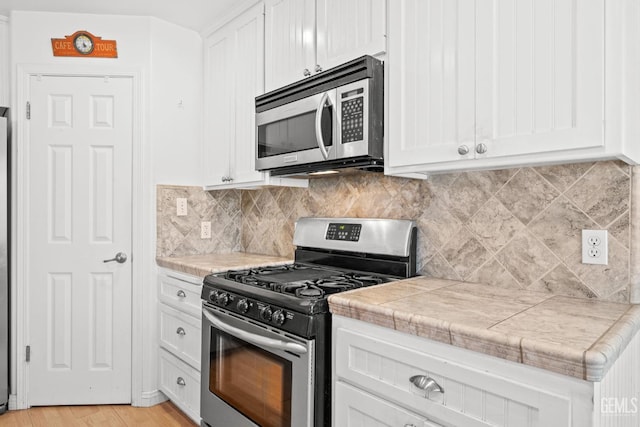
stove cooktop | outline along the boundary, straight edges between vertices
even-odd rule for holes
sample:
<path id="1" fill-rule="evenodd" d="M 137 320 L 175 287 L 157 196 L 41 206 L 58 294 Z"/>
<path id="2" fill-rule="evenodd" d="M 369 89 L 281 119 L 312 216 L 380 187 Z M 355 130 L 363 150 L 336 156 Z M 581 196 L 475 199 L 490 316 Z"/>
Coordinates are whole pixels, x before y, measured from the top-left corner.
<path id="1" fill-rule="evenodd" d="M 387 282 L 391 280 L 386 277 L 352 271 L 343 271 L 335 269 L 298 263 L 283 265 L 240 270 L 231 270 L 218 276 L 241 284 L 269 290 L 278 293 L 293 295 L 299 298 L 308 299 L 314 299 L 323 298 L 331 294 Z"/>

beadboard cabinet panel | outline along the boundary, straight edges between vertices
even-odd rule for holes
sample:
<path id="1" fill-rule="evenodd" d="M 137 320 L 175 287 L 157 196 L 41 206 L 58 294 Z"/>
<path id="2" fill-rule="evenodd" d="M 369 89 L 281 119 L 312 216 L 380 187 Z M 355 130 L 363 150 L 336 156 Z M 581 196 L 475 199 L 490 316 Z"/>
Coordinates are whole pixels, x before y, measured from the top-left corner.
<path id="1" fill-rule="evenodd" d="M 264 93 L 264 75 L 265 71 L 264 50 L 264 3 L 258 3 L 205 38 L 205 125 L 203 147 L 204 189 L 209 190 L 235 188 L 256 188 L 267 185 L 304 187 L 308 185 L 305 179 L 272 178 L 268 173 L 255 171 L 256 148 L 255 97 Z M 277 25 L 287 25 L 286 21 Z"/>
<path id="2" fill-rule="evenodd" d="M 497 2 L 474 0 L 399 0 L 389 3 L 388 14 L 387 91 L 385 171 L 389 175 L 410 176 L 465 170 L 476 170 L 596 160 L 620 159 L 633 164 L 640 164 L 640 122 L 634 118 L 640 111 L 640 97 L 628 97 L 629 93 L 640 87 L 640 50 L 636 41 L 640 24 L 640 6 L 632 0 L 509 0 Z"/>
<path id="3" fill-rule="evenodd" d="M 317 0 L 316 15 L 316 31 L 317 63 L 324 69 L 328 69 L 364 55 L 379 55 L 384 53 L 386 49 L 386 0 Z"/>
<path id="4" fill-rule="evenodd" d="M 266 0 L 265 21 L 265 88 L 267 92 L 287 85 L 364 55 L 380 55 L 386 51 L 386 0 Z"/>

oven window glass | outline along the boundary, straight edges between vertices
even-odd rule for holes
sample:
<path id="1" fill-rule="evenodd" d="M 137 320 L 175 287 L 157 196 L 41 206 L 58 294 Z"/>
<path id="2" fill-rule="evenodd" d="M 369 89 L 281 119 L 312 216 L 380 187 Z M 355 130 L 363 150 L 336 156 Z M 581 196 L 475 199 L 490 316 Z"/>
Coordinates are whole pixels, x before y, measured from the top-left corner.
<path id="1" fill-rule="evenodd" d="M 212 328 L 211 340 L 209 390 L 257 424 L 263 427 L 291 427 L 291 419 L 292 366 L 291 362 L 221 331 Z"/>
<path id="2" fill-rule="evenodd" d="M 258 127 L 258 156 L 261 158 L 290 153 L 317 148 L 318 144 L 316 139 L 315 128 L 315 120 L 316 110 L 293 117 L 265 124 Z M 332 106 L 324 106 L 321 124 L 324 145 L 328 147 L 332 145 Z"/>

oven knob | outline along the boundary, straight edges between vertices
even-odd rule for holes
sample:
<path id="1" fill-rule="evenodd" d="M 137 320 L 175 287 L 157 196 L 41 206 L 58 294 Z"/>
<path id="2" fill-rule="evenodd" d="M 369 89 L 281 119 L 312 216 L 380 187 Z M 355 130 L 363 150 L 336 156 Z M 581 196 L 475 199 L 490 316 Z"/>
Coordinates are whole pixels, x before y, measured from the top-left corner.
<path id="1" fill-rule="evenodd" d="M 263 320 L 268 321 L 270 321 L 272 318 L 272 311 L 270 307 L 265 307 L 260 310 L 260 316 Z"/>
<path id="2" fill-rule="evenodd" d="M 223 306 L 225 306 L 229 304 L 229 294 L 227 293 L 220 293 L 217 297 L 217 303 Z"/>
<path id="3" fill-rule="evenodd" d="M 210 291 L 209 296 L 209 301 L 214 302 L 217 300 L 218 292 L 216 291 Z"/>
<path id="4" fill-rule="evenodd" d="M 246 313 L 249 309 L 249 305 L 247 300 L 243 298 L 244 299 L 240 299 L 237 304 L 237 310 L 242 313 Z"/>
<path id="5" fill-rule="evenodd" d="M 282 310 L 278 310 L 274 313 L 273 314 L 273 321 L 277 324 L 282 326 L 285 321 L 285 315 L 283 311 Z"/>

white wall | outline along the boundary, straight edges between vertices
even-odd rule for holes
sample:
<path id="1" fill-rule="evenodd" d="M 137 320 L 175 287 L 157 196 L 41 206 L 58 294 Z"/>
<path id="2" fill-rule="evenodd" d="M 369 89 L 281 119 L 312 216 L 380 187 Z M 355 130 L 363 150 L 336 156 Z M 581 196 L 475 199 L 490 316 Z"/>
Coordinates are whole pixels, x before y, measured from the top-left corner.
<path id="1" fill-rule="evenodd" d="M 154 18 L 151 22 L 151 80 L 150 107 L 151 119 L 154 124 L 150 129 L 150 136 L 154 144 L 154 158 L 155 182 L 161 184 L 186 185 L 202 185 L 200 171 L 200 152 L 199 142 L 202 136 L 202 97 L 203 55 L 202 40 L 199 34 L 185 30 L 175 25 Z"/>
<path id="2" fill-rule="evenodd" d="M 142 405 L 157 402 L 157 330 L 158 326 L 155 253 L 156 233 L 155 184 L 159 182 L 197 186 L 199 179 L 199 147 L 201 135 L 202 39 L 196 32 L 150 17 L 136 17 L 13 11 L 10 18 L 12 89 L 12 104 L 17 102 L 17 81 L 16 70 L 18 66 L 39 64 L 46 68 L 58 65 L 76 67 L 92 72 L 109 69 L 137 72 L 142 76 L 141 124 L 142 134 L 141 164 L 137 165 L 142 175 L 142 182 L 140 209 L 144 224 L 141 229 L 134 229 L 142 241 L 142 254 L 134 254 L 136 265 L 142 272 L 141 280 L 134 280 L 134 289 L 142 289 L 145 298 L 140 307 L 134 307 L 134 314 L 141 313 L 143 326 L 141 330 L 143 367 L 141 372 L 134 372 L 142 382 L 142 394 L 133 396 L 134 404 Z M 79 30 L 85 30 L 104 39 L 117 40 L 118 59 L 80 57 L 53 57 L 50 38 L 62 38 Z M 16 368 L 12 367 L 14 385 Z M 25 286 L 17 282 L 14 286 Z"/>

